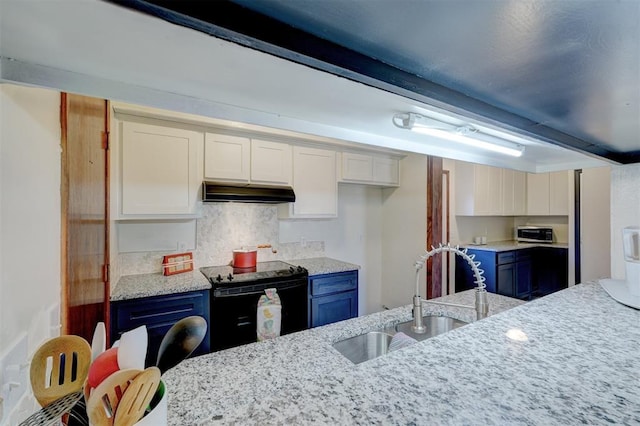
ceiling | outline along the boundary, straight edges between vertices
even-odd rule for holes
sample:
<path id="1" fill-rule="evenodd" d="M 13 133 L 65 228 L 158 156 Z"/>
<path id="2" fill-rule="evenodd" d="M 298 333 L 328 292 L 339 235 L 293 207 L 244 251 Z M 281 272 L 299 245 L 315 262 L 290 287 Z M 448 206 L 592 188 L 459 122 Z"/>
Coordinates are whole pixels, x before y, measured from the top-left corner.
<path id="1" fill-rule="evenodd" d="M 229 125 L 264 129 L 325 140 L 337 140 L 395 150 L 409 151 L 535 172 L 638 161 L 640 125 L 638 109 L 639 65 L 638 2 L 509 2 L 372 0 L 366 1 L 259 1 L 235 2 L 221 1 L 209 2 L 171 1 L 163 5 L 182 11 L 169 10 L 158 1 L 126 0 L 110 2 L 96 0 L 32 2 L 5 0 L 0 3 L 0 81 L 40 86 L 213 118 Z M 524 157 L 514 159 L 466 148 L 392 127 L 391 115 L 400 112 L 443 112 L 524 136 L 527 145 Z"/>
<path id="2" fill-rule="evenodd" d="M 300 54 L 326 62 L 320 68 L 421 101 L 438 101 L 508 124 L 562 146 L 569 146 L 623 163 L 640 161 L 640 0 L 587 0 L 579 1 L 553 0 L 448 0 L 322 0 L 231 0 L 239 8 L 224 2 L 214 2 L 214 8 L 203 8 L 201 2 L 161 0 L 137 1 L 123 0 L 125 4 L 155 13 L 141 3 L 160 5 L 181 15 L 181 24 L 196 28 L 204 22 L 212 24 L 205 30 L 302 63 L 311 63 Z M 200 21 L 196 26 L 184 17 L 193 17 Z M 229 29 L 236 34 L 226 33 L 220 29 Z M 166 15 L 167 20 L 180 21 Z"/>

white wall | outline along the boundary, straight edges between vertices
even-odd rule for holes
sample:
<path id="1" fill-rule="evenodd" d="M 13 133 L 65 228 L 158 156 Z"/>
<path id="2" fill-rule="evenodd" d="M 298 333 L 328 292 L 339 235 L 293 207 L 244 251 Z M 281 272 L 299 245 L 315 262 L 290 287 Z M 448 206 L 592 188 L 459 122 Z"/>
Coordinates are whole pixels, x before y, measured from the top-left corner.
<path id="1" fill-rule="evenodd" d="M 59 92 L 2 84 L 0 90 L 0 365 L 4 358 L 16 345 L 26 337 L 28 354 L 32 354 L 47 337 L 59 334 L 59 328 L 51 328 L 52 323 L 59 323 L 60 285 L 60 184 L 61 180 L 60 153 Z M 5 412 L 5 419 L 12 425 L 15 418 L 7 419 L 11 413 Z M 30 391 L 29 386 L 25 383 L 25 390 Z M 22 362 L 27 362 L 26 353 Z"/>
<path id="2" fill-rule="evenodd" d="M 280 221 L 280 242 L 319 241 L 324 241 L 325 256 L 360 265 L 359 278 L 359 311 L 360 315 L 376 312 L 382 310 L 381 291 L 381 271 L 383 267 L 381 246 L 382 246 L 382 192 L 381 188 L 352 184 L 339 184 L 338 218 L 327 220 L 302 220 Z"/>
<path id="3" fill-rule="evenodd" d="M 625 266 L 623 257 L 622 238 L 622 229 L 627 226 L 640 226 L 640 164 L 634 164 L 623 166 L 613 166 L 611 170 L 611 277 L 615 279 L 625 279 Z"/>
<path id="4" fill-rule="evenodd" d="M 324 256 L 360 265 L 359 278 L 359 311 L 361 315 L 381 310 L 380 294 L 381 248 L 381 221 L 382 195 L 380 188 L 364 185 L 340 184 L 338 194 L 338 215 L 337 219 L 311 220 L 278 220 L 277 206 L 264 204 L 228 203 L 207 203 L 201 206 L 201 215 L 192 231 L 182 222 L 122 222 L 117 225 L 118 238 L 123 246 L 130 237 L 145 244 L 145 250 L 130 253 L 120 252 L 118 258 L 121 275 L 161 272 L 161 256 L 174 252 L 153 236 L 171 234 L 173 239 L 191 240 L 195 232 L 197 239 L 194 255 L 196 267 L 227 264 L 231 259 L 233 249 L 245 245 L 271 244 L 278 252 L 274 253 L 269 249 L 259 249 L 257 261 L 286 260 Z"/>
<path id="5" fill-rule="evenodd" d="M 581 192 L 581 204 L 582 208 L 581 221 L 581 281 L 583 282 L 611 276 L 611 182 L 611 167 L 606 167 L 584 169 L 582 173 Z"/>
<path id="6" fill-rule="evenodd" d="M 457 234 L 451 238 L 454 243 L 467 244 L 472 242 L 474 236 L 486 236 L 488 242 L 504 241 L 513 239 L 514 217 L 484 216 L 475 217 L 467 216 L 454 216 L 454 220 L 457 230 Z"/>
<path id="7" fill-rule="evenodd" d="M 427 172 L 427 157 L 419 154 L 411 154 L 401 160 L 401 187 L 394 190 L 383 190 L 383 197 L 382 220 L 383 224 L 382 233 L 382 303 L 389 308 L 410 304 L 414 295 L 415 283 L 415 273 L 414 264 L 418 257 L 425 252 L 426 246 L 427 220 L 427 202 L 426 198 Z M 426 287 L 425 273 L 423 269 L 421 273 L 421 291 L 425 291 Z"/>
<path id="8" fill-rule="evenodd" d="M 2 111 L 2 142 L 0 154 L 1 168 L 1 215 L 0 219 L 1 251 L 0 266 L 2 313 L 0 332 L 0 348 L 4 348 L 22 332 L 29 331 L 33 321 L 46 309 L 60 301 L 60 137 L 59 111 L 60 95 L 55 92 L 3 84 L 0 88 Z"/>

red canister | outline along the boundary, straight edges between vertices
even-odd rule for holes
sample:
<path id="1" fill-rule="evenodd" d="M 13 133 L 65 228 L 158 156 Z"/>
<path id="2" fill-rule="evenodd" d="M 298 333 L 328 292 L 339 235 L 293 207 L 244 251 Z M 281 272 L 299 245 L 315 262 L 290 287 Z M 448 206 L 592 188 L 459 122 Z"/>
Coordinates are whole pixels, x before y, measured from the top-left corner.
<path id="1" fill-rule="evenodd" d="M 252 268 L 256 266 L 257 258 L 257 248 L 242 248 L 233 250 L 233 262 L 232 266 L 235 268 Z"/>

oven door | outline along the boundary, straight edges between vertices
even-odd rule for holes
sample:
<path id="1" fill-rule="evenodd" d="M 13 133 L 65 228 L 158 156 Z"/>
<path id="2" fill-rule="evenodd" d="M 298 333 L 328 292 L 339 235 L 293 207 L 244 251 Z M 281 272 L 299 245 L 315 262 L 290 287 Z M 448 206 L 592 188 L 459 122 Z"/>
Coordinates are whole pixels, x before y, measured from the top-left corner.
<path id="1" fill-rule="evenodd" d="M 266 288 L 276 288 L 282 304 L 282 310 L 281 335 L 303 330 L 307 328 L 307 296 L 308 280 L 304 278 L 290 281 L 279 282 L 262 285 L 248 285 L 240 289 L 240 293 L 222 294 L 214 290 L 211 300 L 211 351 L 217 351 L 257 341 L 256 322 L 258 300 L 263 295 Z"/>

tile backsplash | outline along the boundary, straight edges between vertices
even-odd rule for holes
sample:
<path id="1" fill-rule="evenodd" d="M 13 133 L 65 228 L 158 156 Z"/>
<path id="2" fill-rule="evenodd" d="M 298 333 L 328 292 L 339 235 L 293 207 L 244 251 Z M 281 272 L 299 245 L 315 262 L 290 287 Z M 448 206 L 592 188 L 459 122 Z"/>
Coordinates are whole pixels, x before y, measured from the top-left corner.
<path id="1" fill-rule="evenodd" d="M 261 244 L 270 244 L 272 248 L 258 248 L 258 261 L 283 260 L 324 256 L 324 241 L 279 242 L 279 227 L 277 206 L 262 204 L 238 203 L 206 203 L 201 206 L 201 216 L 196 220 L 196 247 L 193 251 L 195 268 L 206 266 L 228 264 L 232 258 L 232 250 L 244 246 L 255 246 Z M 166 250 L 166 246 L 161 245 L 155 250 L 152 242 L 146 251 L 120 253 L 118 257 L 119 275 L 128 275 L 161 272 L 162 257 L 173 252 Z M 175 234 L 178 224 L 167 222 L 161 225 L 167 227 L 167 233 Z M 119 226 L 118 232 L 132 232 L 132 224 L 127 222 L 126 226 Z M 142 224 L 135 232 L 147 232 Z M 157 222 L 152 232 L 159 232 Z M 154 241 L 153 236 L 149 236 L 149 240 Z M 186 241 L 190 235 L 185 235 Z"/>

